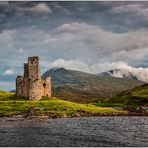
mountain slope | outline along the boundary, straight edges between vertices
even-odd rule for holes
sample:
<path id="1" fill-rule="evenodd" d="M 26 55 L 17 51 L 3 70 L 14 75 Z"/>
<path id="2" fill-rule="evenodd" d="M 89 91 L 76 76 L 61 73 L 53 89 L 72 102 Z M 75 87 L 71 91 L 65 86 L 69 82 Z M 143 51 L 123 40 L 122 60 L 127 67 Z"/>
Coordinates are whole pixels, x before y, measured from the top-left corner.
<path id="1" fill-rule="evenodd" d="M 67 100 L 78 102 L 89 102 L 94 100 L 92 99 L 110 97 L 122 92 L 122 91 L 130 89 L 136 86 L 138 86 L 144 84 L 143 82 L 135 80 L 127 80 L 119 78 L 109 77 L 104 77 L 96 75 L 90 74 L 83 72 L 72 70 L 68 70 L 63 68 L 59 68 L 57 69 L 53 69 L 49 70 L 42 75 L 42 78 L 45 78 L 51 76 L 52 78 L 52 88 L 53 96 L 54 96 Z"/>

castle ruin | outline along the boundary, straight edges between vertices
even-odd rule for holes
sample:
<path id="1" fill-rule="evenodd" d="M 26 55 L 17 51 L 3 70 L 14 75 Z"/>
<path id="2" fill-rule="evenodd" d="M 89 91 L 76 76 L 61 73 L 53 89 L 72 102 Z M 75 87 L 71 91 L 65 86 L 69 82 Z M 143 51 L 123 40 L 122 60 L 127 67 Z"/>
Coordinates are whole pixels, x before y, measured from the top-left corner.
<path id="1" fill-rule="evenodd" d="M 35 56 L 33 57 L 28 57 L 28 63 L 24 63 L 24 75 L 19 75 L 16 79 L 16 96 L 19 97 L 24 97 L 29 99 L 30 100 L 40 100 L 43 96 L 47 96 L 50 97 L 51 95 L 51 78 L 49 77 L 44 80 L 41 80 L 40 71 L 39 61 L 39 57 Z"/>

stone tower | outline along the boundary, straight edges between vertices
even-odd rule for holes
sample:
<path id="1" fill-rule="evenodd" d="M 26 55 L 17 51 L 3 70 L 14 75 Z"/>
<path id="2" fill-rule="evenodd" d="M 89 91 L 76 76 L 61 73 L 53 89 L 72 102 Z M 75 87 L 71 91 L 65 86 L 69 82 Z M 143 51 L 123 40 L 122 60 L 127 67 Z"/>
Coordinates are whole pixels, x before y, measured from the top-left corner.
<path id="1" fill-rule="evenodd" d="M 24 75 L 22 76 L 18 76 L 16 79 L 16 96 L 19 97 L 24 97 L 29 99 L 30 100 L 40 100 L 43 96 L 47 96 L 50 97 L 51 95 L 51 79 L 49 76 L 47 79 L 43 80 L 41 80 L 40 71 L 39 61 L 39 57 L 35 56 L 33 57 L 29 57 L 28 59 L 28 63 L 24 63 Z"/>

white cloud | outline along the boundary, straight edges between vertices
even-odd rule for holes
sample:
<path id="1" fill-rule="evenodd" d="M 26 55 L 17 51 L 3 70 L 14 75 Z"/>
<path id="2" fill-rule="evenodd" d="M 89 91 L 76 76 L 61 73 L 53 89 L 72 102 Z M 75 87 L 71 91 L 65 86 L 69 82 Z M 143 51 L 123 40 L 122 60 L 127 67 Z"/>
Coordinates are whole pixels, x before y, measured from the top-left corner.
<path id="1" fill-rule="evenodd" d="M 18 51 L 18 53 L 23 54 L 24 53 L 24 49 L 23 48 L 19 48 Z"/>
<path id="2" fill-rule="evenodd" d="M 137 12 L 143 8 L 143 4 L 124 4 L 126 5 L 121 5 L 113 7 L 111 11 L 114 12 L 118 13 L 129 12 Z"/>
<path id="3" fill-rule="evenodd" d="M 129 73 L 136 77 L 137 79 L 145 82 L 148 82 L 148 68 L 146 68 L 138 67 L 138 68 L 130 66 L 126 63 L 122 62 L 115 62 L 113 63 L 105 63 L 102 65 L 100 67 L 102 66 L 105 67 L 106 70 L 119 69 L 120 69 L 122 70 L 114 73 L 113 72 L 113 76 L 116 77 L 121 77 L 122 79 L 123 75 L 127 75 Z M 97 68 L 99 68 L 99 65 L 98 66 Z"/>
<path id="4" fill-rule="evenodd" d="M 13 75 L 14 73 L 14 69 L 8 69 L 2 74 L 7 75 Z"/>
<path id="5" fill-rule="evenodd" d="M 135 48 L 140 47 L 144 45 L 148 45 L 147 43 L 148 39 L 144 37 L 148 37 L 148 31 L 143 29 L 134 32 L 122 33 L 114 33 L 107 31 L 104 30 L 98 26 L 91 25 L 84 23 L 79 23 L 75 22 L 75 23 L 68 24 L 64 24 L 58 27 L 54 30 L 55 35 L 53 40 L 52 41 L 59 38 L 66 42 L 67 41 L 71 41 L 73 40 L 78 41 L 82 41 L 86 43 L 87 43 L 88 40 L 89 43 L 93 43 L 97 44 L 98 47 L 102 47 L 100 45 L 107 48 L 107 47 L 111 49 L 115 48 L 116 49 L 126 48 L 130 48 L 130 46 L 135 46 Z M 110 44 L 107 44 L 108 43 Z"/>
<path id="6" fill-rule="evenodd" d="M 99 64 L 101 63 L 95 64 L 91 67 L 91 68 L 94 73 L 98 73 L 107 71 L 115 69 L 122 69 L 120 70 L 122 71 L 113 73 L 113 76 L 116 77 L 120 77 L 122 78 L 124 74 L 126 74 L 130 73 L 134 76 L 138 78 L 136 79 L 146 82 L 148 82 L 148 68 L 144 68 L 140 67 L 136 68 L 137 67 L 133 67 L 122 61 L 118 61 L 120 62 L 105 63 Z"/>
<path id="7" fill-rule="evenodd" d="M 117 61 L 119 62 L 115 62 L 109 63 L 110 62 L 102 63 L 96 63 L 91 66 L 91 68 L 92 72 L 97 74 L 98 73 L 104 72 L 109 70 L 116 69 L 122 69 L 127 68 L 127 63 L 126 63 L 122 61 Z"/>
<path id="8" fill-rule="evenodd" d="M 81 71 L 90 72 L 88 67 L 89 66 L 84 63 L 78 60 L 70 60 L 58 59 L 55 61 L 50 63 L 49 66 L 51 68 L 61 68 L 62 67 L 68 69 L 77 70 Z"/>
<path id="9" fill-rule="evenodd" d="M 50 7 L 48 6 L 46 6 L 48 5 L 44 3 L 40 3 L 30 9 L 33 11 L 39 13 L 52 13 L 52 11 Z"/>
<path id="10" fill-rule="evenodd" d="M 141 20 L 142 19 L 146 19 L 147 21 L 148 17 L 148 8 L 144 6 L 146 5 L 144 3 L 134 4 L 135 3 L 132 4 L 120 5 L 112 8 L 111 12 L 118 13 L 119 14 L 120 13 L 121 14 L 126 13 L 130 13 L 131 16 L 139 16 Z"/>
<path id="11" fill-rule="evenodd" d="M 61 11 L 67 14 L 71 14 L 71 12 L 67 9 L 66 9 L 62 6 L 57 3 L 56 4 L 55 2 L 53 6 L 57 9 L 59 9 L 56 11 Z"/>
<path id="12" fill-rule="evenodd" d="M 126 69 L 130 70 L 131 67 L 126 63 L 122 61 L 109 63 L 110 62 L 104 63 L 95 63 L 91 65 L 89 65 L 79 60 L 75 59 L 76 60 L 70 60 L 58 59 L 54 61 L 47 64 L 48 63 L 44 63 L 43 65 L 49 68 L 60 68 L 62 67 L 68 69 L 77 70 L 86 72 L 96 74 L 110 70 L 115 69 Z"/>
<path id="13" fill-rule="evenodd" d="M 5 50 L 8 50 L 13 47 L 13 43 L 15 36 L 17 33 L 17 31 L 15 30 L 3 30 L 0 34 L 0 46 L 1 44 L 0 48 L 2 48 L 2 47 L 7 49 Z"/>
<path id="14" fill-rule="evenodd" d="M 14 36 L 15 34 L 16 36 L 17 31 L 15 30 L 3 30 L 0 34 L 0 39 L 3 41 L 7 42 L 8 41 L 12 41 Z"/>
<path id="15" fill-rule="evenodd" d="M 115 33 L 103 30 L 103 29 L 98 26 L 90 25 L 85 23 L 81 23 L 75 22 L 76 23 L 64 24 L 58 27 L 54 30 L 52 34 L 43 40 L 43 44 L 48 44 L 56 50 L 57 50 L 57 52 L 61 51 L 69 53 L 69 50 L 75 56 L 76 56 L 80 59 L 87 60 L 85 59 L 89 60 L 93 59 L 95 63 L 96 62 L 105 60 L 111 60 L 113 59 L 115 61 L 119 59 L 122 60 L 126 59 L 129 63 L 131 60 L 129 56 L 136 52 L 141 54 L 140 55 L 142 56 L 137 55 L 133 56 L 132 60 L 139 58 L 143 58 L 145 51 L 147 54 L 148 40 L 148 31 L 144 29 L 143 29 L 136 31 L 125 33 Z M 69 56 L 71 56 L 70 53 Z"/>

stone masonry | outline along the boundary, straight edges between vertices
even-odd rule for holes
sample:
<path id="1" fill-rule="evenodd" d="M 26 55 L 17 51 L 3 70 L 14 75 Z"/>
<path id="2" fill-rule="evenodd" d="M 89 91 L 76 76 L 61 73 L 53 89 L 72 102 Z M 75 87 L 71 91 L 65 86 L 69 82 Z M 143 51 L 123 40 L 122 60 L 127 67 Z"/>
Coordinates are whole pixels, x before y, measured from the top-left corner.
<path id="1" fill-rule="evenodd" d="M 16 96 L 19 97 L 24 97 L 29 99 L 30 100 L 40 100 L 43 96 L 47 96 L 50 97 L 51 95 L 51 78 L 49 77 L 44 80 L 41 80 L 40 71 L 39 61 L 39 57 L 35 56 L 33 57 L 28 57 L 28 63 L 24 63 L 24 75 L 19 75 L 16 79 Z"/>

